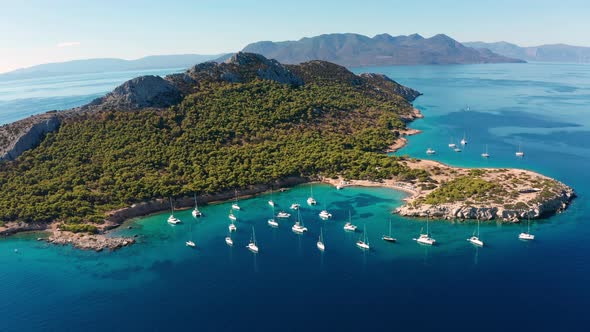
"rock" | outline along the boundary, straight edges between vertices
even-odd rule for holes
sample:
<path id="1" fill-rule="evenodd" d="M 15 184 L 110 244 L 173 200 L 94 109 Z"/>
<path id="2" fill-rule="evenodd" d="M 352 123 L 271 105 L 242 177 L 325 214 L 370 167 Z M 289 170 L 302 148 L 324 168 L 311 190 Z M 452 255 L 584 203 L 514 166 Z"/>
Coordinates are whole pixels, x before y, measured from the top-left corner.
<path id="1" fill-rule="evenodd" d="M 53 113 L 44 113 L 46 114 L 35 115 L 0 127 L 0 160 L 14 160 L 24 152 L 38 145 L 48 133 L 56 131 L 59 127 L 61 122 L 58 116 Z"/>
<path id="2" fill-rule="evenodd" d="M 168 107 L 179 103 L 182 99 L 182 95 L 179 89 L 168 81 L 158 76 L 149 75 L 151 76 L 141 76 L 130 80 L 117 87 L 110 93 L 103 97 L 97 99 L 90 103 L 89 106 L 100 106 L 104 108 L 113 108 L 134 109 L 150 107 L 161 108 Z"/>

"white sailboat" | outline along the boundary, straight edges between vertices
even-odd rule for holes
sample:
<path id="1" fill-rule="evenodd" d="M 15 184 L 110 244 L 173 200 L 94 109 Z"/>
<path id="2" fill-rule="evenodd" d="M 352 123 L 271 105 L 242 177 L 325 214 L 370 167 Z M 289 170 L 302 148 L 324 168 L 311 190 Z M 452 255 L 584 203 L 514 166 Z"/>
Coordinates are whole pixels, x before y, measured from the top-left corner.
<path id="1" fill-rule="evenodd" d="M 486 148 L 484 153 L 483 153 L 480 155 L 484 158 L 489 158 L 490 156 L 490 154 L 488 152 L 488 146 L 486 143 Z"/>
<path id="2" fill-rule="evenodd" d="M 237 228 L 233 222 L 233 220 L 228 227 L 228 228 L 230 232 L 234 232 L 238 229 Z"/>
<path id="3" fill-rule="evenodd" d="M 202 212 L 198 209 L 198 206 L 196 194 L 194 196 L 195 206 L 192 212 L 192 216 L 196 218 L 196 217 L 200 217 L 202 216 Z"/>
<path id="4" fill-rule="evenodd" d="M 278 222 L 274 219 L 274 214 L 275 208 L 274 210 L 274 205 L 272 205 L 272 215 L 273 217 L 267 220 L 268 225 L 275 228 L 279 226 Z"/>
<path id="5" fill-rule="evenodd" d="M 525 154 L 524 153 L 521 148 L 521 146 L 519 143 L 519 148 L 517 152 L 514 154 L 518 157 L 524 157 Z"/>
<path id="6" fill-rule="evenodd" d="M 323 238 L 323 230 L 321 227 L 320 231 L 320 235 L 316 245 L 319 250 L 323 252 L 325 250 L 325 246 Z"/>
<path id="7" fill-rule="evenodd" d="M 325 209 L 323 210 L 319 213 L 319 217 L 324 220 L 326 220 L 332 217 L 332 214 L 330 213 Z"/>
<path id="8" fill-rule="evenodd" d="M 310 205 L 316 205 L 317 203 L 317 202 L 313 197 L 313 186 L 314 185 L 310 184 L 310 196 L 307 200 L 307 204 Z"/>
<path id="9" fill-rule="evenodd" d="M 389 231 L 388 235 L 383 235 L 381 239 L 387 242 L 392 242 L 390 243 L 396 242 L 396 239 L 391 236 L 391 217 L 389 220 Z"/>
<path id="10" fill-rule="evenodd" d="M 460 144 L 464 146 L 465 145 L 469 142 L 467 141 L 465 131 L 462 139 L 460 142 Z"/>
<path id="11" fill-rule="evenodd" d="M 275 216 L 278 218 L 289 218 L 291 215 L 292 214 L 282 211 L 281 211 Z"/>
<path id="12" fill-rule="evenodd" d="M 271 187 L 271 198 L 268 202 L 268 204 L 274 208 L 275 204 L 274 200 L 273 199 L 273 190 Z"/>
<path id="13" fill-rule="evenodd" d="M 292 231 L 298 234 L 302 234 L 308 230 L 303 224 L 299 210 L 298 211 L 298 219 L 294 225 L 292 227 Z"/>
<path id="14" fill-rule="evenodd" d="M 227 245 L 232 246 L 233 246 L 234 242 L 233 244 L 233 239 L 231 237 L 231 231 L 228 235 L 228 236 L 225 237 L 225 241 Z"/>
<path id="15" fill-rule="evenodd" d="M 300 208 L 300 204 L 296 203 L 292 203 L 294 204 L 291 204 L 290 209 L 294 210 L 298 210 Z"/>
<path id="16" fill-rule="evenodd" d="M 258 253 L 259 251 L 259 249 L 256 242 L 255 235 L 254 227 L 252 227 L 252 236 L 250 241 L 247 247 L 250 251 L 254 253 Z"/>
<path id="17" fill-rule="evenodd" d="M 426 233 L 421 233 L 419 237 L 419 238 L 413 240 L 417 241 L 420 244 L 430 245 L 434 245 L 436 242 L 436 240 L 430 237 L 429 230 L 429 217 L 428 215 L 427 224 L 427 229 Z"/>
<path id="18" fill-rule="evenodd" d="M 232 222 L 235 221 L 237 221 L 237 217 L 234 215 L 233 210 L 234 209 L 230 209 L 230 211 L 228 217 Z"/>
<path id="19" fill-rule="evenodd" d="M 356 242 L 356 246 L 364 250 L 369 250 L 370 248 L 370 246 L 367 237 L 366 224 L 363 229 L 362 239 L 360 239 Z"/>
<path id="20" fill-rule="evenodd" d="M 480 221 L 478 217 L 477 222 L 477 231 L 469 238 L 466 240 L 468 241 L 474 245 L 482 247 L 484 246 L 484 242 L 479 238 L 480 234 Z"/>
<path id="21" fill-rule="evenodd" d="M 456 143 L 455 145 L 454 140 L 452 136 L 450 139 L 450 144 L 449 142 L 448 147 L 452 149 L 456 148 Z"/>
<path id="22" fill-rule="evenodd" d="M 181 223 L 181 220 L 175 217 L 174 214 L 174 209 L 172 201 L 172 199 L 170 197 L 171 215 L 168 217 L 167 222 L 170 224 L 175 225 Z"/>
<path id="23" fill-rule="evenodd" d="M 343 229 L 346 231 L 350 231 L 355 232 L 357 228 L 357 226 L 353 224 L 352 225 L 351 217 L 351 213 L 349 209 L 349 221 L 344 225 Z"/>
<path id="24" fill-rule="evenodd" d="M 240 206 L 238 204 L 238 194 L 236 189 L 235 192 L 235 201 L 233 205 L 232 203 L 232 209 L 235 210 L 241 210 Z"/>
<path id="25" fill-rule="evenodd" d="M 426 151 L 426 154 L 431 155 L 436 154 L 436 151 L 433 149 L 429 147 Z"/>
<path id="26" fill-rule="evenodd" d="M 528 214 L 527 231 L 519 234 L 519 239 L 522 240 L 534 240 L 535 238 L 535 236 L 534 235 L 530 233 L 530 214 Z"/>
<path id="27" fill-rule="evenodd" d="M 186 246 L 194 248 L 195 247 L 196 247 L 195 243 L 192 240 L 192 223 L 189 222 L 189 240 L 185 242 Z"/>

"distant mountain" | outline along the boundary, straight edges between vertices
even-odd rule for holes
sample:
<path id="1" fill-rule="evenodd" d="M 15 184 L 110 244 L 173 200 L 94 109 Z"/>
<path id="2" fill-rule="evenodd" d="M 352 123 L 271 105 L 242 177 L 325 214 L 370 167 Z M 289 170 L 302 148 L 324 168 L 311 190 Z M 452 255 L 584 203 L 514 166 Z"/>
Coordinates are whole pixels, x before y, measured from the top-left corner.
<path id="1" fill-rule="evenodd" d="M 430 38 L 424 38 L 417 34 L 406 36 L 392 36 L 388 34 L 380 34 L 372 38 L 359 34 L 346 33 L 342 34 L 328 34 L 292 41 L 277 42 L 263 41 L 247 45 L 242 51 L 262 54 L 268 58 L 272 58 L 284 63 L 295 64 L 313 60 L 325 60 L 349 67 L 362 66 L 434 64 L 461 64 L 484 63 L 522 62 L 522 60 L 507 57 L 496 54 L 488 50 L 477 50 L 463 45 L 457 41 L 443 34 L 439 34 Z"/>
<path id="2" fill-rule="evenodd" d="M 56 76 L 74 74 L 135 70 L 169 68 L 188 68 L 196 64 L 221 57 L 224 54 L 211 55 L 183 54 L 181 55 L 161 55 L 149 56 L 134 60 L 128 60 L 113 58 L 101 58 L 42 64 L 5 73 L 0 75 L 0 80 L 8 80 Z"/>
<path id="3" fill-rule="evenodd" d="M 590 63 L 590 47 L 573 46 L 564 44 L 556 44 L 527 47 L 523 47 L 502 41 L 493 43 L 477 42 L 467 42 L 462 44 L 467 46 L 480 49 L 485 48 L 504 56 L 522 59 L 529 61 L 554 62 Z"/>

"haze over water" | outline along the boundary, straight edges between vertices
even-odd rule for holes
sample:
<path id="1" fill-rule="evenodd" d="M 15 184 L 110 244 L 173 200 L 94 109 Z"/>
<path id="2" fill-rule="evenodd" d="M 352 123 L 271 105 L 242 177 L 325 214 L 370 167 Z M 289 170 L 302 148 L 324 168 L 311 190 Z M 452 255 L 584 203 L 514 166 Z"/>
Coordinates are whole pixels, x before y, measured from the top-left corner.
<path id="1" fill-rule="evenodd" d="M 584 242 L 590 235 L 588 223 L 590 180 L 586 173 L 590 165 L 590 66 L 562 64 L 501 64 L 491 65 L 386 67 L 354 69 L 358 72 L 380 72 L 425 94 L 414 103 L 426 117 L 409 125 L 425 132 L 411 137 L 408 146 L 397 153 L 425 159 L 427 146 L 439 152 L 431 158 L 456 166 L 517 167 L 536 170 L 571 185 L 579 196 L 565 213 L 532 224 L 535 242 L 525 243 L 516 239 L 524 225 L 483 224 L 480 233 L 487 247 L 476 249 L 467 242 L 476 225 L 439 221 L 429 224 L 432 235 L 441 244 L 431 248 L 420 246 L 412 240 L 425 225 L 423 221 L 391 217 L 396 244 L 387 244 L 379 238 L 388 231 L 389 211 L 402 204 L 403 193 L 381 188 L 347 188 L 339 192 L 327 185 L 317 185 L 312 189 L 319 205 L 311 209 L 304 204 L 310 192 L 307 184 L 273 196 L 278 205 L 277 212 L 295 202 L 302 203 L 302 219 L 310 231 L 301 237 L 291 232 L 292 221 L 280 220 L 280 229 L 271 229 L 265 224 L 271 213 L 267 195 L 242 201 L 234 248 L 227 247 L 223 239 L 227 233 L 229 203 L 201 207 L 206 216 L 196 222 L 186 210 L 177 214 L 186 223 L 173 227 L 166 223 L 168 212 L 127 222 L 116 234 L 139 235 L 139 243 L 119 251 L 96 253 L 49 245 L 34 240 L 38 235 L 26 235 L 0 240 L 0 306 L 2 331 L 76 330 L 101 331 L 106 329 L 123 330 L 299 330 L 307 329 L 340 330 L 474 330 L 584 330 L 590 298 L 588 249 Z M 69 82 L 47 83 L 42 94 L 57 108 L 77 107 L 75 98 L 87 100 L 101 91 L 67 95 L 67 84 L 80 85 Z M 350 210 L 354 224 L 366 228 L 372 250 L 364 253 L 353 245 L 360 234 L 345 233 L 342 228 Z M 253 225 L 261 252 L 254 256 L 245 248 Z M 469 142 L 462 153 L 451 152 L 447 146 L 452 136 L 456 144 L 465 133 Z M 85 85 L 92 86 L 115 85 L 110 74 L 88 80 Z M 315 246 L 321 226 L 324 231 L 326 250 L 322 255 Z M 192 250 L 183 245 L 189 237 L 189 222 L 193 223 L 193 238 L 199 248 Z M 0 101 L 30 98 L 14 91 L 13 99 L 3 86 Z M 325 207 L 335 215 L 331 221 L 321 222 L 317 214 Z M 522 160 L 513 156 L 520 143 L 527 156 Z M 487 143 L 491 159 L 480 158 Z"/>

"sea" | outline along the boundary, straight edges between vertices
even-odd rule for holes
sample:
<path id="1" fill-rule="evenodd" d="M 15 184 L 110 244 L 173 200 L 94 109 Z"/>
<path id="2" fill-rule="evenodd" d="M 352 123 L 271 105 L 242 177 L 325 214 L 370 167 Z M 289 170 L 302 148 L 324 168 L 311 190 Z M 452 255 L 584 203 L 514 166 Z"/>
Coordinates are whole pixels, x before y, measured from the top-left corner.
<path id="1" fill-rule="evenodd" d="M 434 220 L 427 225 L 438 245 L 426 248 L 413 241 L 426 226 L 426 219 L 405 219 L 389 213 L 402 204 L 406 193 L 384 188 L 347 187 L 341 191 L 324 184 L 298 186 L 282 192 L 240 199 L 233 247 L 225 244 L 229 222 L 228 215 L 232 202 L 199 206 L 204 216 L 195 220 L 187 210 L 174 213 L 184 223 L 174 226 L 167 224 L 169 211 L 128 221 L 112 235 L 137 236 L 137 244 L 112 252 L 91 252 L 35 241 L 39 234 L 22 234 L 0 240 L 0 331 L 410 331 L 589 331 L 590 321 L 590 256 L 586 240 L 590 238 L 589 218 L 590 170 L 590 66 L 578 64 L 530 63 L 504 64 L 354 68 L 355 72 L 378 72 L 424 93 L 413 103 L 426 117 L 410 124 L 423 133 L 409 137 L 409 144 L 395 154 L 434 159 L 454 166 L 473 167 L 517 167 L 541 172 L 574 187 L 578 197 L 564 213 L 530 223 L 535 241 L 518 241 L 518 234 L 526 229 L 526 224 L 482 223 L 480 233 L 486 247 L 477 248 L 465 240 L 476 230 L 476 223 Z M 0 83 L 0 121 L 6 123 L 36 113 L 82 105 L 126 80 L 141 74 L 166 74 L 179 69 L 164 69 L 157 72 L 105 73 Z M 293 203 L 301 203 L 300 217 L 309 232 L 298 236 L 290 230 L 298 215 L 288 207 Z M 293 215 L 287 219 L 278 219 L 278 229 L 266 225 L 273 212 L 268 200 L 276 202 L 275 214 L 283 210 Z M 448 149 L 449 142 L 457 143 L 464 137 L 469 141 L 460 154 Z M 369 251 L 360 250 L 354 243 L 365 235 L 371 246 Z M 252 254 L 246 247 L 254 233 L 260 252 Z M 349 219 L 360 228 L 356 233 L 344 232 L 343 225 Z M 382 242 L 381 236 L 389 233 L 389 225 L 397 243 Z M 322 231 L 326 250 L 321 253 L 315 245 Z M 323 222 L 317 214 L 325 208 L 334 216 Z M 319 205 L 309 207 L 305 202 L 312 192 Z M 195 249 L 184 245 L 189 238 L 197 244 Z M 514 157 L 519 148 L 526 154 L 524 158 Z M 425 150 L 430 147 L 438 152 L 428 157 Z M 487 149 L 491 157 L 486 160 L 479 155 Z"/>

